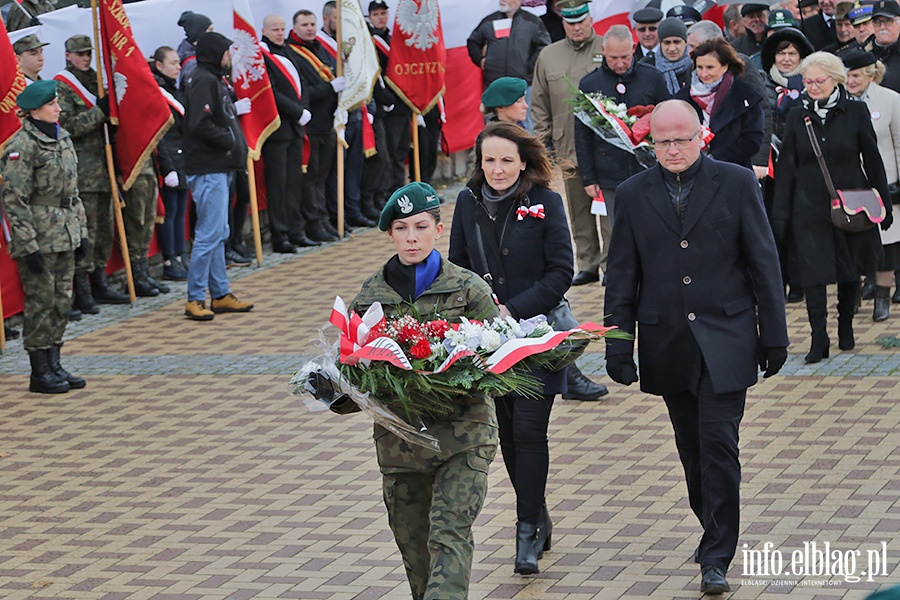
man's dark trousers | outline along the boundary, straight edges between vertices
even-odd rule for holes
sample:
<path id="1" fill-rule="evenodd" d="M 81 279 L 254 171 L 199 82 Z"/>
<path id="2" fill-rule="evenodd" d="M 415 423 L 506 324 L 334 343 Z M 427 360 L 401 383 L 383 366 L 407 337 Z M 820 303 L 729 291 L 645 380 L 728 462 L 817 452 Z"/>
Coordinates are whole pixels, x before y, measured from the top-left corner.
<path id="1" fill-rule="evenodd" d="M 336 136 L 331 130 L 323 133 L 308 133 L 308 139 L 310 147 L 309 161 L 302 185 L 304 202 L 303 206 L 305 221 L 310 223 L 317 221 L 326 222 L 329 214 L 326 208 L 326 183 L 334 168 L 336 160 Z"/>
<path id="2" fill-rule="evenodd" d="M 303 138 L 295 137 L 290 139 L 280 140 L 267 140 L 263 147 L 262 152 L 264 161 L 268 214 L 273 243 L 287 242 L 290 236 L 298 236 L 305 233 L 305 220 L 301 210 L 303 177 L 302 168 Z"/>

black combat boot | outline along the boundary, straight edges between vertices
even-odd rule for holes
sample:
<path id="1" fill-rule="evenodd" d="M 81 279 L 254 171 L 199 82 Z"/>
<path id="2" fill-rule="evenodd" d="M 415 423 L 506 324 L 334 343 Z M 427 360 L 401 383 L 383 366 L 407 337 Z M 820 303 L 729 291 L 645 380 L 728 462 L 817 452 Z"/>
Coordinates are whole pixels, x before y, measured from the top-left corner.
<path id="1" fill-rule="evenodd" d="M 73 282 L 73 306 L 79 310 L 84 314 L 99 314 L 100 310 L 93 297 L 90 281 L 87 273 L 76 273 Z"/>
<path id="2" fill-rule="evenodd" d="M 145 257 L 141 261 L 144 276 L 152 286 L 157 288 L 159 292 L 165 294 L 170 293 L 171 290 L 169 286 L 160 282 L 152 277 L 150 273 L 149 258 Z"/>
<path id="3" fill-rule="evenodd" d="M 92 296 L 95 301 L 102 304 L 131 304 L 130 295 L 118 291 L 109 285 L 106 275 L 105 266 L 101 266 L 94 269 L 90 276 Z"/>
<path id="4" fill-rule="evenodd" d="M 73 375 L 65 370 L 60 363 L 60 356 L 61 344 L 51 347 L 48 351 L 48 359 L 49 367 L 52 372 L 57 378 L 65 380 L 71 389 L 81 389 L 86 387 L 86 379 Z"/>
<path id="5" fill-rule="evenodd" d="M 132 275 L 135 290 L 135 294 L 140 297 L 153 297 L 158 296 L 160 292 L 158 288 L 151 283 L 143 273 L 142 265 L 142 261 L 139 259 L 131 261 Z"/>
<path id="6" fill-rule="evenodd" d="M 54 374 L 50 367 L 48 350 L 34 350 L 29 352 L 29 356 L 32 370 L 30 380 L 29 391 L 36 393 L 54 394 L 65 393 L 71 389 L 69 383 L 64 379 Z"/>

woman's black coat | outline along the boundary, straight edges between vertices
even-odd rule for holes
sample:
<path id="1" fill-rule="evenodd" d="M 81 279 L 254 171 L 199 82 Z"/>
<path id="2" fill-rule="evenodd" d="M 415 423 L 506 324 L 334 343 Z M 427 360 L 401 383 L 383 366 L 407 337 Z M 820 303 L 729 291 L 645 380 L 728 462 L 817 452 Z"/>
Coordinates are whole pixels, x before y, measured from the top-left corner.
<path id="1" fill-rule="evenodd" d="M 842 232 L 833 226 L 830 218 L 831 200 L 823 175 L 813 151 L 803 117 L 810 117 L 836 189 L 877 189 L 890 212 L 890 198 L 883 163 L 877 147 L 877 140 L 866 104 L 850 98 L 842 88 L 837 106 L 829 110 L 824 125 L 816 115 L 801 104 L 790 112 L 786 121 L 781 153 L 776 168 L 772 226 L 780 245 L 789 240 L 790 257 L 795 261 L 800 285 L 808 286 L 857 281 L 861 273 L 875 272 L 880 258 L 881 244 L 877 228 L 854 234 Z"/>
<path id="2" fill-rule="evenodd" d="M 178 189 L 187 189 L 188 187 L 184 170 L 183 131 L 184 115 L 170 105 L 170 111 L 174 119 L 174 123 L 167 131 L 164 136 L 159 142 L 157 148 L 157 158 L 159 165 L 159 171 L 163 177 L 174 170 L 178 175 Z M 161 74 L 151 61 L 151 70 L 159 86 L 170 94 L 179 102 L 183 104 L 181 90 L 176 87 L 175 80 L 168 78 Z"/>
<path id="3" fill-rule="evenodd" d="M 570 286 L 574 273 L 574 261 L 569 228 L 560 195 L 546 188 L 531 189 L 523 203 L 529 206 L 544 205 L 544 219 L 526 215 L 521 221 L 517 219 L 516 208 L 520 205 L 511 198 L 502 202 L 495 222 L 491 222 L 481 197 L 481 190 L 466 188 L 458 194 L 450 235 L 449 261 L 483 276 L 487 272 L 477 244 L 478 221 L 487 222 L 493 227 L 496 242 L 483 237 L 484 250 L 490 269 L 493 288 L 501 304 L 505 305 L 514 318 L 523 319 L 546 313 L 557 306 Z M 563 371 L 543 377 L 545 394 L 561 393 L 565 380 Z"/>
<path id="4" fill-rule="evenodd" d="M 752 169 L 752 160 L 763 144 L 765 124 L 764 99 L 752 86 L 738 78 L 734 78 L 731 87 L 718 107 L 715 107 L 709 125 L 710 130 L 716 135 L 709 146 L 709 155 L 718 160 L 736 164 Z M 689 102 L 695 107 L 702 122 L 703 118 L 702 108 L 690 97 L 690 86 L 685 86 L 673 97 Z"/>

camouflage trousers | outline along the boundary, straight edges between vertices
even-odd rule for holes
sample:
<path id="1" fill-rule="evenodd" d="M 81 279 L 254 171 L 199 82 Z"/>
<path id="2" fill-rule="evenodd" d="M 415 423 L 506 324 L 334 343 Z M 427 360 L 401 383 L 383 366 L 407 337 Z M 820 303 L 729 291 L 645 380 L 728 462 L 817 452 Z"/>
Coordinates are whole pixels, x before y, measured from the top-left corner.
<path id="1" fill-rule="evenodd" d="M 110 192 L 81 192 L 79 195 L 82 201 L 86 214 L 90 239 L 92 246 L 92 256 L 87 256 L 75 265 L 75 272 L 80 273 L 89 273 L 98 267 L 105 267 L 110 257 L 113 244 L 113 211 Z"/>
<path id="2" fill-rule="evenodd" d="M 472 525 L 482 509 L 487 490 L 489 465 L 496 451 L 496 446 L 481 446 L 453 455 L 447 460 L 424 461 L 420 469 L 404 471 L 395 467 L 383 470 L 383 493 L 390 525 L 401 554 L 414 600 L 467 600 L 474 548 Z"/>
<path id="3" fill-rule="evenodd" d="M 72 283 L 75 270 L 74 261 L 74 253 L 66 252 L 44 254 L 45 266 L 41 273 L 36 274 L 29 270 L 23 258 L 17 259 L 18 270 L 24 294 L 24 325 L 23 330 L 24 348 L 29 352 L 48 349 L 52 346 L 61 344 L 67 322 L 72 299 Z"/>
<path id="4" fill-rule="evenodd" d="M 159 188 L 157 176 L 151 173 L 143 173 L 138 176 L 129 190 L 123 192 L 125 203 L 123 210 L 123 220 L 126 232 L 128 249 L 131 260 L 139 260 L 148 256 L 155 225 L 157 210 Z"/>

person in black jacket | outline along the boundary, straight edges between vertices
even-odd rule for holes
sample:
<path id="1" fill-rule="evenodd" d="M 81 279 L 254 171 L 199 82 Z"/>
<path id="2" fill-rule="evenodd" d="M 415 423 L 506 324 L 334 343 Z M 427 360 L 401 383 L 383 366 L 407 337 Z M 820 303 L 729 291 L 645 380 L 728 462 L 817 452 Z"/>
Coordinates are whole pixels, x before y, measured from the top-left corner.
<path id="1" fill-rule="evenodd" d="M 607 207 L 607 216 L 600 216 L 600 238 L 594 220 L 571 223 L 579 256 L 591 256 L 589 264 L 579 264 L 579 272 L 572 281 L 572 285 L 583 285 L 600 280 L 599 270 L 605 270 L 610 238 L 613 225 L 614 204 L 618 185 L 642 169 L 634 155 L 603 140 L 579 120 L 575 119 L 575 142 L 577 159 L 587 197 L 594 198 L 602 196 Z M 603 44 L 604 60 L 602 65 L 581 79 L 579 89 L 584 92 L 598 92 L 628 107 L 655 104 L 670 97 L 664 78 L 655 68 L 635 60 L 630 29 L 621 25 L 614 25 L 605 34 Z M 601 237 L 603 244 L 601 253 Z"/>
<path id="2" fill-rule="evenodd" d="M 637 335 L 641 391 L 664 397 L 687 482 L 689 504 L 704 530 L 694 560 L 701 565 L 701 593 L 720 594 L 730 590 L 725 574 L 735 554 L 740 530 L 740 472 L 738 437 L 748 388 L 758 381 L 757 365 L 769 378 L 778 372 L 787 358 L 788 339 L 784 300 L 774 240 L 764 212 L 759 186 L 751 171 L 701 155 L 700 121 L 690 105 L 676 99 L 658 105 L 651 118 L 651 131 L 659 164 L 620 185 L 620 194 L 629 201 L 620 203 L 611 246 L 604 310 L 607 324 Z M 634 358 L 634 340 L 606 338 L 606 369 L 612 379 L 627 386 L 639 380 Z"/>
<path id="3" fill-rule="evenodd" d="M 752 159 L 762 146 L 765 121 L 763 97 L 739 77 L 743 72 L 744 64 L 724 38 L 716 38 L 697 47 L 691 54 L 695 67 L 691 85 L 680 90 L 674 97 L 689 102 L 696 110 L 701 121 L 715 136 L 708 144 L 708 153 L 716 159 L 737 164 L 752 169 Z"/>
<path id="4" fill-rule="evenodd" d="M 660 41 L 660 51 L 644 58 L 641 62 L 654 67 L 664 76 L 669 93 L 673 95 L 690 83 L 693 66 L 687 44 L 687 27 L 682 20 L 674 17 L 665 18 L 659 25 L 658 33 Z"/>
<path id="5" fill-rule="evenodd" d="M 550 189 L 551 169 L 544 145 L 516 123 L 497 122 L 489 124 L 476 140 L 476 170 L 467 187 L 458 196 L 451 229 L 449 261 L 484 276 L 491 282 L 502 316 L 524 319 L 547 313 L 563 301 L 573 274 L 573 253 L 561 196 Z M 515 571 L 521 574 L 539 573 L 538 558 L 550 547 L 552 526 L 545 499 L 549 460 L 547 431 L 554 394 L 565 392 L 566 368 L 556 372 L 537 370 L 531 373 L 543 381 L 543 396 L 538 399 L 526 399 L 512 395 L 495 399 L 502 452 L 507 470 L 516 492 L 517 522 Z"/>
<path id="6" fill-rule="evenodd" d="M 739 52 L 749 56 L 756 54 L 760 49 L 763 42 L 766 38 L 769 12 L 769 4 L 751 3 L 743 4 L 741 11 L 744 26 L 746 31 L 745 35 L 739 37 L 731 42 L 734 49 Z"/>
<path id="7" fill-rule="evenodd" d="M 187 259 L 184 246 L 185 238 L 185 213 L 188 196 L 188 187 L 184 167 L 183 132 L 185 110 L 182 101 L 182 92 L 176 85 L 181 69 L 181 62 L 176 51 L 168 46 L 162 46 L 155 51 L 150 64 L 152 72 L 169 105 L 174 122 L 157 146 L 157 157 L 160 173 L 163 178 L 162 196 L 165 210 L 164 222 L 157 228 L 158 239 L 163 255 L 163 277 L 175 281 L 185 281 L 187 277 Z"/>
<path id="8" fill-rule="evenodd" d="M 302 178 L 302 164 L 304 128 L 311 118 L 311 114 L 307 109 L 308 101 L 303 97 L 301 80 L 295 64 L 289 56 L 285 45 L 286 23 L 282 17 L 272 14 L 265 17 L 263 23 L 261 45 L 265 50 L 264 58 L 281 123 L 278 129 L 267 138 L 262 149 L 264 164 L 269 223 L 273 250 L 279 253 L 296 253 L 296 247 L 318 246 L 321 241 L 308 238 L 306 234 L 306 220 L 303 213 Z M 318 234 L 326 234 L 317 226 L 314 231 Z"/>
<path id="9" fill-rule="evenodd" d="M 875 43 L 871 50 L 875 57 L 883 63 L 886 69 L 881 85 L 900 93 L 900 5 L 892 0 L 880 0 L 873 5 L 872 21 L 875 32 Z"/>
<path id="10" fill-rule="evenodd" d="M 230 68 L 232 41 L 217 32 L 205 32 L 199 38 L 197 44 L 197 66 L 185 83 L 184 166 L 197 214 L 190 268 L 185 315 L 193 320 L 212 320 L 216 313 L 250 311 L 254 305 L 238 300 L 231 292 L 225 264 L 225 241 L 229 236 L 228 211 L 230 200 L 229 190 L 235 171 L 246 168 L 248 146 L 238 120 L 233 98 L 223 78 Z M 205 305 L 207 286 L 212 297 L 210 309 Z"/>
<path id="11" fill-rule="evenodd" d="M 834 18 L 835 14 L 836 4 L 833 0 L 819 0 L 819 12 L 812 16 L 804 17 L 801 21 L 801 30 L 813 46 L 816 51 L 821 50 L 837 41 Z"/>

